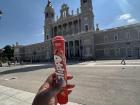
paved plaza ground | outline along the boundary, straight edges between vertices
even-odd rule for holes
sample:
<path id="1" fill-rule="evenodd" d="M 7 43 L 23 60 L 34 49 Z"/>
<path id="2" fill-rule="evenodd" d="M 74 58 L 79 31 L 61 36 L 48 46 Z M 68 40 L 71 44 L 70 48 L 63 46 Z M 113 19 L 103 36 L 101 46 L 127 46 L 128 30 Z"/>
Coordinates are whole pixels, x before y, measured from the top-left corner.
<path id="1" fill-rule="evenodd" d="M 33 100 L 35 96 L 35 94 L 33 93 L 27 92 L 22 90 L 14 89 L 9 87 L 1 86 L 0 84 L 0 105 L 31 105 Z M 66 105 L 82 105 L 80 104 L 74 103 L 72 102 L 68 102 L 68 104 Z"/>
<path id="2" fill-rule="evenodd" d="M 139 101 L 140 95 L 140 60 L 128 60 L 126 61 L 126 65 L 122 65 L 120 64 L 121 60 L 110 60 L 108 61 L 99 61 L 77 62 L 69 63 L 68 68 L 69 72 L 75 77 L 70 82 L 75 84 L 76 86 L 73 91 L 73 92 L 70 96 L 70 102 L 75 102 L 70 104 L 74 105 L 74 103 L 76 103 L 84 105 L 140 105 L 140 99 Z M 54 70 L 53 66 L 50 62 L 45 64 L 38 64 L 24 65 L 20 65 L 8 67 L 4 67 L 0 68 L 0 84 L 2 89 L 3 85 L 6 88 L 15 89 L 15 91 L 20 91 L 21 93 L 23 92 L 31 94 L 35 94 L 40 86 L 43 82 Z M 17 105 L 15 104 L 8 104 L 7 97 L 5 100 L 5 104 L 0 104 L 1 105 Z M 19 105 L 26 105 L 30 104 L 32 102 L 27 102 L 28 104 L 16 104 Z M 33 96 L 29 97 L 24 96 L 26 97 L 24 98 L 31 98 L 28 100 L 32 100 Z M 0 89 L 1 94 L 5 92 L 7 92 L 1 89 Z M 0 95 L 0 101 L 2 98 L 3 96 Z M 24 102 L 24 99 L 21 101 Z M 4 94 L 5 95 L 8 93 Z M 17 95 L 19 94 L 14 94 Z"/>

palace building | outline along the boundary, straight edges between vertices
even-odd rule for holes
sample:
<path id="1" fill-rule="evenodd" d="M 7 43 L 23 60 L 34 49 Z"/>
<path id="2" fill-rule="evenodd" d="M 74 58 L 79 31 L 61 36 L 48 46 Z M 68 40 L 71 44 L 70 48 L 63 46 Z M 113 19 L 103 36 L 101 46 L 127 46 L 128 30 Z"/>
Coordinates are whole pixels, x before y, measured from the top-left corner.
<path id="1" fill-rule="evenodd" d="M 32 61 L 46 61 L 51 60 L 53 59 L 53 55 L 52 40 L 56 35 L 60 35 L 64 36 L 65 40 L 66 54 L 67 59 L 71 60 L 94 59 L 121 59 L 122 57 L 126 57 L 130 59 L 133 58 L 140 58 L 140 24 L 136 24 L 119 27 L 114 28 L 105 30 L 100 30 L 97 25 L 95 30 L 94 25 L 94 15 L 93 11 L 92 0 L 80 0 L 80 10 L 78 7 L 77 12 L 77 14 L 74 14 L 73 10 L 70 14 L 69 9 L 69 8 L 67 4 L 63 4 L 61 7 L 60 13 L 60 17 L 57 16 L 57 19 L 55 19 L 55 11 L 50 1 L 48 0 L 48 4 L 47 4 L 45 9 L 44 36 L 44 40 L 43 42 L 29 45 L 23 46 L 16 43 L 14 54 L 15 58 L 19 60 Z"/>

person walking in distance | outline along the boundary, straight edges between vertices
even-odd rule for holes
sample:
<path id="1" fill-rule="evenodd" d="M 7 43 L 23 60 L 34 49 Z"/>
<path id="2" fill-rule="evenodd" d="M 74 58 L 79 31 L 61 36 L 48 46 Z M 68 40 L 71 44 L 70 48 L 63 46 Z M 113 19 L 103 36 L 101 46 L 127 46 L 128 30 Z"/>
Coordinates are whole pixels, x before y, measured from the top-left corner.
<path id="1" fill-rule="evenodd" d="M 8 65 L 10 68 L 11 63 L 12 62 L 8 61 Z"/>
<path id="2" fill-rule="evenodd" d="M 125 58 L 126 57 L 123 57 L 121 63 L 121 64 L 126 65 Z"/>

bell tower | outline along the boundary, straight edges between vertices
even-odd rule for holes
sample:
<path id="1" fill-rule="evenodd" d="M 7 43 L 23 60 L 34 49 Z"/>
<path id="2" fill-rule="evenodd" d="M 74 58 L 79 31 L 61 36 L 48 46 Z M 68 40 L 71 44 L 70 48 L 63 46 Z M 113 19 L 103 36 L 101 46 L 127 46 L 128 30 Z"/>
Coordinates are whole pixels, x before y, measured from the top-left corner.
<path id="1" fill-rule="evenodd" d="M 54 22 L 55 18 L 54 20 L 55 16 L 55 13 L 50 0 L 48 0 L 48 4 L 46 6 L 44 14 L 45 12 L 45 19 L 44 32 L 44 39 L 45 41 L 50 38 L 51 38 L 52 34 L 53 34 L 51 28 L 53 27 L 51 27 Z"/>
<path id="2" fill-rule="evenodd" d="M 82 31 L 88 31 L 93 30 L 94 32 L 94 16 L 93 11 L 92 0 L 80 0 L 81 4 L 81 8 L 82 18 Z"/>

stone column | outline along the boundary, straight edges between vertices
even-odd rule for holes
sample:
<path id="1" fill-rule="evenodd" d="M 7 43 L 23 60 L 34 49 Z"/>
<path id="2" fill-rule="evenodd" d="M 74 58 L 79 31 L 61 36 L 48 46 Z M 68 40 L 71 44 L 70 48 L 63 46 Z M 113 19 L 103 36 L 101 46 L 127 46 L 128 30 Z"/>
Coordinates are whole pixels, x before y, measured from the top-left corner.
<path id="1" fill-rule="evenodd" d="M 79 46 L 78 50 L 79 48 L 79 59 L 80 57 L 80 52 L 81 54 L 80 49 L 80 40 L 78 40 Z"/>
<path id="2" fill-rule="evenodd" d="M 70 41 L 68 41 L 68 58 L 70 58 Z"/>
<path id="3" fill-rule="evenodd" d="M 68 35 L 67 31 L 68 29 L 68 24 L 66 22 L 66 35 Z"/>
<path id="4" fill-rule="evenodd" d="M 77 32 L 79 35 L 79 18 L 78 20 L 78 24 L 77 22 L 78 28 L 78 32 Z"/>
<path id="5" fill-rule="evenodd" d="M 66 35 L 65 31 L 66 27 L 64 22 L 63 27 L 63 36 L 65 36 Z"/>
<path id="6" fill-rule="evenodd" d="M 53 27 L 53 38 L 55 35 L 55 27 Z"/>
<path id="7" fill-rule="evenodd" d="M 67 35 L 69 35 L 69 31 L 70 27 L 69 26 L 69 21 L 67 24 Z"/>
<path id="8" fill-rule="evenodd" d="M 56 27 L 54 27 L 54 37 L 56 33 L 55 30 L 56 32 Z"/>
<path id="9" fill-rule="evenodd" d="M 79 28 L 79 24 L 77 23 L 79 23 L 77 19 L 76 21 L 76 33 L 78 33 Z"/>
<path id="10" fill-rule="evenodd" d="M 64 26 L 65 27 L 63 23 L 62 26 L 63 31 L 62 29 L 62 31 L 63 37 L 65 33 L 64 32 L 64 28 L 65 30 Z"/>
<path id="11" fill-rule="evenodd" d="M 76 53 L 75 46 L 75 41 L 73 41 L 73 54 L 75 58 L 75 51 Z"/>
<path id="12" fill-rule="evenodd" d="M 67 55 L 69 60 L 70 55 L 69 57 L 70 50 L 69 52 L 69 40 L 67 43 L 68 54 Z"/>
<path id="13" fill-rule="evenodd" d="M 54 35 L 54 28 L 52 26 L 52 30 L 50 31 L 52 31 L 52 35 L 51 35 L 53 39 Z"/>
<path id="14" fill-rule="evenodd" d="M 56 26 L 56 34 L 55 37 L 58 33 L 58 26 Z"/>
<path id="15" fill-rule="evenodd" d="M 72 34 L 74 34 L 74 21 L 72 21 Z"/>
<path id="16" fill-rule="evenodd" d="M 80 58 L 82 61 L 83 57 L 83 43 L 81 37 L 80 40 L 80 49 L 79 47 L 80 51 L 79 49 L 80 53 Z"/>
<path id="17" fill-rule="evenodd" d="M 74 34 L 76 34 L 76 21 L 74 21 Z"/>
<path id="18" fill-rule="evenodd" d="M 72 22 L 70 22 L 70 31 L 69 32 L 71 36 L 73 34 L 72 29 L 73 31 L 72 26 Z"/>
<path id="19" fill-rule="evenodd" d="M 79 22 L 78 26 L 79 24 L 79 32 L 81 32 L 81 19 L 78 20 Z"/>
<path id="20" fill-rule="evenodd" d="M 62 32 L 62 25 L 60 25 L 60 34 L 63 35 Z"/>

